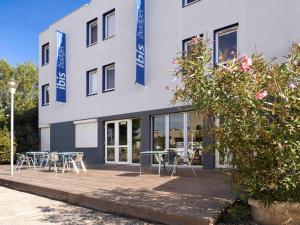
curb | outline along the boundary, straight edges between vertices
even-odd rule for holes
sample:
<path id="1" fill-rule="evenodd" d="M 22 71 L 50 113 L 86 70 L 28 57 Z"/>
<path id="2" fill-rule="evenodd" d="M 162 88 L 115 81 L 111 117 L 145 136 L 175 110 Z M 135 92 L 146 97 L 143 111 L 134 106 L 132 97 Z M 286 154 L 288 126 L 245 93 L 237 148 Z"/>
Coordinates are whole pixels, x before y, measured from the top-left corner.
<path id="1" fill-rule="evenodd" d="M 159 223 L 167 225 L 212 225 L 216 223 L 216 220 L 211 220 L 207 217 L 206 219 L 202 218 L 191 217 L 179 215 L 175 213 L 166 213 L 157 209 L 148 207 L 142 207 L 124 203 L 120 202 L 111 201 L 99 198 L 95 198 L 84 194 L 77 194 L 65 191 L 58 190 L 51 188 L 42 187 L 38 186 L 0 178 L 0 185 L 9 188 L 24 192 L 37 195 L 55 200 L 62 201 L 72 205 L 80 206 L 116 215 L 123 216 L 131 218 L 139 219 L 150 222 Z"/>

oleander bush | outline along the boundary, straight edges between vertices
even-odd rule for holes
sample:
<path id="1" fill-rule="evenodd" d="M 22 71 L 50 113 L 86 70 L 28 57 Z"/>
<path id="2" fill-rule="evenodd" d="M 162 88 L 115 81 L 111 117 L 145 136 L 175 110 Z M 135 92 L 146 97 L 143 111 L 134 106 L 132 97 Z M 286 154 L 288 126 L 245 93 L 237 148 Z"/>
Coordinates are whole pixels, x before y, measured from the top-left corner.
<path id="1" fill-rule="evenodd" d="M 300 202 L 300 44 L 294 44 L 284 62 L 277 60 L 266 60 L 261 53 L 255 53 L 251 56 L 241 55 L 223 64 L 213 65 L 212 59 L 211 41 L 194 38 L 191 50 L 186 54 L 182 54 L 173 61 L 176 66 L 174 74 L 180 81 L 174 92 L 173 103 L 182 103 L 191 105 L 193 109 L 216 121 L 220 121 L 211 128 L 210 132 L 215 138 L 214 148 L 216 148 L 228 158 L 230 163 L 229 176 L 234 188 L 244 197 L 261 200 L 267 207 L 276 201 L 285 202 Z"/>

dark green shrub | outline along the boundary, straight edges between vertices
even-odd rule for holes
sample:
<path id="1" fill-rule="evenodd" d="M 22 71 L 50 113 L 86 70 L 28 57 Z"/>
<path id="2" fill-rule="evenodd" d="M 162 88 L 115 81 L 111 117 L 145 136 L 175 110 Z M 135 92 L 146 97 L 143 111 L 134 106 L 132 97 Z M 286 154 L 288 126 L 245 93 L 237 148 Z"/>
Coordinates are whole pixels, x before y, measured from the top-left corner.
<path id="1" fill-rule="evenodd" d="M 4 129 L 0 129 L 0 164 L 10 163 L 10 133 L 5 127 Z"/>

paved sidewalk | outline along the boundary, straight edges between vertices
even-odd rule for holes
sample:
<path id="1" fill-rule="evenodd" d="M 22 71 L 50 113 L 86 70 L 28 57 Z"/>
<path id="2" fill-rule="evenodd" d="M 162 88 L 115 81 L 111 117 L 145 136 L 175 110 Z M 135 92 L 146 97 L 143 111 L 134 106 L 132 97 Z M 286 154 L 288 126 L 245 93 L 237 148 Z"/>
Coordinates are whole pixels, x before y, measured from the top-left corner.
<path id="1" fill-rule="evenodd" d="M 2 187 L 0 187 L 0 225 L 52 225 L 56 224 L 63 225 L 113 225 L 117 224 L 120 225 L 150 225 L 149 223 L 145 223 L 141 221 L 112 215 L 80 207 L 73 206 L 57 201 L 34 195 L 13 190 Z"/>

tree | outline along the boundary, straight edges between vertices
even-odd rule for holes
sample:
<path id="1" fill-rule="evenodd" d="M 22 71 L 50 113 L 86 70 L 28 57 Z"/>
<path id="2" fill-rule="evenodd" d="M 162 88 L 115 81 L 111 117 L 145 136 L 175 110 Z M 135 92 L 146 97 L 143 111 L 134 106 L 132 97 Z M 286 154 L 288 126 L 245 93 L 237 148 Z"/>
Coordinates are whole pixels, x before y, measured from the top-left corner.
<path id="1" fill-rule="evenodd" d="M 15 133 L 17 149 L 18 152 L 27 151 L 31 149 L 38 149 L 39 138 L 38 137 L 38 71 L 36 66 L 32 63 L 26 63 L 18 65 L 14 67 L 8 64 L 6 60 L 2 59 L 0 62 L 0 129 L 4 130 L 9 128 L 10 124 L 10 94 L 7 85 L 7 81 L 13 77 L 17 80 L 19 84 L 15 96 Z"/>
<path id="2" fill-rule="evenodd" d="M 173 102 L 179 102 L 192 105 L 195 110 L 203 113 L 206 117 L 220 120 L 220 126 L 214 125 L 209 132 L 215 137 L 215 147 L 230 159 L 231 168 L 229 171 L 230 177 L 237 191 L 243 196 L 257 199 L 269 205 L 276 201 L 300 202 L 300 44 L 294 44 L 286 62 L 280 63 L 265 60 L 262 54 L 255 53 L 250 57 L 244 55 L 222 64 L 212 65 L 212 51 L 209 45 L 209 40 L 201 41 L 197 38 L 193 40 L 194 45 L 189 53 L 179 57 L 174 61 L 178 66 L 174 74 L 182 81 L 175 90 Z"/>

